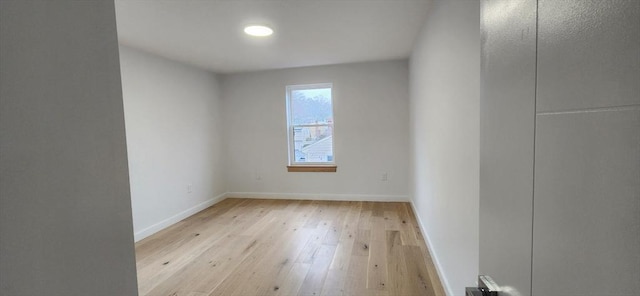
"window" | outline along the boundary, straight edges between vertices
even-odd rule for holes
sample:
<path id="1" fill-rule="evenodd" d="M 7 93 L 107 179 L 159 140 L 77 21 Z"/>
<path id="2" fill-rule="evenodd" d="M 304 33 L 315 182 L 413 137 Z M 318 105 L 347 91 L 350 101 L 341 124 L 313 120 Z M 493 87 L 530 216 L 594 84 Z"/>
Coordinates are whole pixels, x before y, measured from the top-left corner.
<path id="1" fill-rule="evenodd" d="M 289 151 L 289 171 L 335 171 L 335 164 L 333 146 L 333 138 L 334 130 L 332 96 L 332 84 L 326 83 L 324 84 L 302 85 L 287 86 L 287 108 Z"/>

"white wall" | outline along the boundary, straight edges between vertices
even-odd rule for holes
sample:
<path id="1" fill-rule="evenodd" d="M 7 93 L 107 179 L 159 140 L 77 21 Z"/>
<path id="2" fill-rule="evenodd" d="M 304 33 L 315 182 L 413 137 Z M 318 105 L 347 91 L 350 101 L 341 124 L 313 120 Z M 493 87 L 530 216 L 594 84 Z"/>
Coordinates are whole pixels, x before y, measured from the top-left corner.
<path id="1" fill-rule="evenodd" d="M 430 6 L 426 22 L 417 41 L 410 60 L 412 177 L 413 204 L 429 243 L 446 289 L 450 295 L 464 295 L 464 286 L 474 286 L 478 274 L 479 164 L 479 96 L 480 68 L 479 1 L 458 1 L 436 0 Z"/>
<path id="2" fill-rule="evenodd" d="M 218 79 L 214 74 L 130 48 L 121 46 L 120 51 L 126 129 L 129 160 L 134 230 L 137 241 L 212 204 L 226 191 L 225 187 L 222 136 L 222 114 Z M 192 193 L 187 192 L 191 183 Z"/>
<path id="3" fill-rule="evenodd" d="M 123 109 L 118 60 L 118 50 L 114 6 L 112 1 L 57 1 L 52 5 L 38 1 L 4 1 L 0 2 L 0 274 L 0 295 L 137 295 L 137 290 Z"/>
<path id="4" fill-rule="evenodd" d="M 288 69 L 229 75 L 223 77 L 223 95 L 225 107 L 225 141 L 228 148 L 228 189 L 236 196 L 286 197 L 327 199 L 406 200 L 408 191 L 407 177 L 408 171 L 408 65 L 406 60 Z M 288 173 L 286 167 L 288 162 L 285 90 L 286 85 L 318 83 L 333 82 L 334 119 L 335 123 L 334 148 L 338 168 L 336 173 Z M 381 181 L 382 172 L 388 172 L 388 181 Z"/>

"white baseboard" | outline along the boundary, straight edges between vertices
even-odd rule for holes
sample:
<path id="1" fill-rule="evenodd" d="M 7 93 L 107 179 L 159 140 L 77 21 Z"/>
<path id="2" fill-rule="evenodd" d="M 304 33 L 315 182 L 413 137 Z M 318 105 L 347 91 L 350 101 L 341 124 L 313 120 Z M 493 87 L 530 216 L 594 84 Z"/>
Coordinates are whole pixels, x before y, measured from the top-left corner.
<path id="1" fill-rule="evenodd" d="M 305 200 L 317 200 L 340 201 L 365 201 L 388 202 L 409 202 L 408 196 L 404 195 L 378 195 L 356 194 L 332 194 L 288 193 L 275 193 L 253 192 L 227 192 L 226 197 L 261 199 L 282 199 Z"/>
<path id="2" fill-rule="evenodd" d="M 307 200 L 324 200 L 347 201 L 367 201 L 390 202 L 409 202 L 408 196 L 404 195 L 375 195 L 353 194 L 319 194 L 297 193 L 267 193 L 245 192 L 228 192 L 219 195 L 213 198 L 181 212 L 144 229 L 134 233 L 134 241 L 137 242 L 160 231 L 213 205 L 229 197 L 261 199 L 284 199 Z"/>
<path id="3" fill-rule="evenodd" d="M 443 274 L 441 265 L 439 263 L 437 254 L 436 254 L 428 234 L 424 226 L 424 224 L 414 204 L 413 200 L 411 200 L 410 203 L 419 225 L 418 225 L 422 233 L 431 254 L 432 259 L 437 271 L 439 277 L 444 287 L 445 291 L 448 296 L 453 296 L 454 294 L 448 281 L 445 275 Z"/>
<path id="4" fill-rule="evenodd" d="M 134 233 L 134 237 L 135 243 L 166 228 L 176 223 L 201 211 L 223 200 L 228 196 L 224 193 L 219 195 L 197 205 L 159 222 L 142 230 L 138 232 Z"/>

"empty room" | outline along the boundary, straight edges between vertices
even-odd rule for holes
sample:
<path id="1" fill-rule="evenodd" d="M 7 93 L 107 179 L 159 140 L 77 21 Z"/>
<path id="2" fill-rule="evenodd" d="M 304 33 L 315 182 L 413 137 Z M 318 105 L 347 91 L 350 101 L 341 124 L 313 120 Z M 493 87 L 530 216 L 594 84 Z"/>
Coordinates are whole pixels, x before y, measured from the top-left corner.
<path id="1" fill-rule="evenodd" d="M 0 0 L 0 296 L 35 296 L 154 295 L 165 296 L 258 295 L 451 296 L 640 296 L 640 0 L 296 0 Z"/>

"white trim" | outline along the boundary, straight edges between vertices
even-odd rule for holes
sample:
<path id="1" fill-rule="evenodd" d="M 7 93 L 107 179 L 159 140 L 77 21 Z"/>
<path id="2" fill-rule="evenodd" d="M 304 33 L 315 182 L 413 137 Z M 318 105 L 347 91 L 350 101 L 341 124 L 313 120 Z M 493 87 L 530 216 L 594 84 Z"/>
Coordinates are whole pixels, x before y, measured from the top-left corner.
<path id="1" fill-rule="evenodd" d="M 390 202 L 409 202 L 409 199 L 407 195 L 379 195 L 357 194 L 328 194 L 306 193 L 276 193 L 268 192 L 270 193 L 258 192 L 228 192 L 226 196 L 228 198 L 236 197 L 237 198 L 264 199 L 282 199 L 305 200 L 322 200 L 345 201 L 367 201 Z"/>
<path id="2" fill-rule="evenodd" d="M 408 195 L 378 195 L 356 194 L 327 194 L 293 193 L 268 193 L 246 192 L 226 192 L 199 204 L 144 229 L 134 234 L 134 241 L 137 242 L 162 230 L 207 208 L 227 198 L 234 197 L 239 198 L 262 199 L 281 199 L 304 200 L 324 200 L 347 201 L 366 201 L 389 202 L 409 202 Z"/>
<path id="3" fill-rule="evenodd" d="M 419 215 L 414 203 L 413 199 L 411 199 L 410 202 L 412 209 L 417 220 L 419 225 L 418 225 L 422 233 L 430 253 L 437 272 L 441 282 L 443 284 L 445 291 L 448 296 L 453 296 L 454 294 L 448 281 L 446 277 L 442 271 L 442 267 L 438 261 L 438 257 L 432 244 L 427 231 L 426 230 L 423 222 Z"/>
<path id="4" fill-rule="evenodd" d="M 162 230 L 174 224 L 199 212 L 223 200 L 227 197 L 227 193 L 223 193 L 219 195 L 208 200 L 183 211 L 177 214 L 159 222 L 140 231 L 134 234 L 134 241 L 137 242 Z"/>

